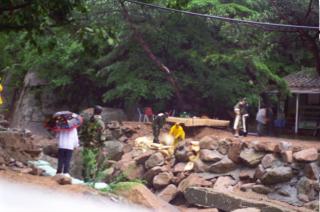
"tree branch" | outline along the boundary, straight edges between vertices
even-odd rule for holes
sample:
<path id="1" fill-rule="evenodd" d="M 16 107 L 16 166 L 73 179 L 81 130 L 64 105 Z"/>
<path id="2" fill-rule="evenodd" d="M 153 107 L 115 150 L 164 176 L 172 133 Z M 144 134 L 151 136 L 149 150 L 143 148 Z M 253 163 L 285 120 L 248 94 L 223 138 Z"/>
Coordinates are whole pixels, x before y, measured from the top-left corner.
<path id="1" fill-rule="evenodd" d="M 134 37 L 141 46 L 147 55 L 151 60 L 153 62 L 157 65 L 160 70 L 164 72 L 167 76 L 167 79 L 169 82 L 173 87 L 178 100 L 178 104 L 181 109 L 185 108 L 184 107 L 184 101 L 182 96 L 180 92 L 180 89 L 176 81 L 172 75 L 170 69 L 161 62 L 155 55 L 152 51 L 149 46 L 144 40 L 142 35 L 141 34 L 133 24 L 129 14 L 123 2 L 124 1 L 118 0 L 123 10 L 123 15 L 126 21 L 128 22 L 129 26 L 133 32 L 134 36 Z"/>
<path id="2" fill-rule="evenodd" d="M 305 21 L 308 17 L 312 9 L 313 0 L 310 0 L 309 3 L 308 9 L 304 18 Z"/>
<path id="3" fill-rule="evenodd" d="M 14 6 L 10 5 L 6 7 L 0 7 L 0 14 L 5 11 L 11 11 L 16 10 L 27 7 L 28 6 L 32 4 L 32 1 L 30 0 L 25 1 L 27 2 L 17 5 Z"/>

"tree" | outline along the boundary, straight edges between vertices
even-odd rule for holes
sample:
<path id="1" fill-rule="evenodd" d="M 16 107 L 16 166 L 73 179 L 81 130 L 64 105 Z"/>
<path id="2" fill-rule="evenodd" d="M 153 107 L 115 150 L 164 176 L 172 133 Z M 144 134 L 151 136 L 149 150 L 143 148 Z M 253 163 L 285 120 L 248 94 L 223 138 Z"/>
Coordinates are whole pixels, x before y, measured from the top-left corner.
<path id="1" fill-rule="evenodd" d="M 290 24 L 302 25 L 313 26 L 318 26 L 319 8 L 319 1 L 315 0 L 287 1 L 289 0 L 268 0 L 273 9 L 273 17 L 282 22 Z M 313 58 L 314 63 L 318 74 L 320 77 L 320 52 L 319 31 L 309 31 L 299 29 L 291 32 L 297 34 L 299 39 L 303 42 L 303 48 L 310 52 Z M 286 36 L 289 37 L 293 35 L 287 33 Z"/>
<path id="2" fill-rule="evenodd" d="M 17 31 L 24 30 L 48 30 L 48 27 L 57 26 L 62 25 L 71 21 L 71 13 L 75 10 L 85 11 L 85 8 L 83 4 L 84 1 L 80 0 L 75 1 L 73 0 L 46 1 L 40 0 L 17 0 L 13 1 L 9 0 L 2 0 L 0 8 L 0 31 L 9 31 L 13 30 Z"/>

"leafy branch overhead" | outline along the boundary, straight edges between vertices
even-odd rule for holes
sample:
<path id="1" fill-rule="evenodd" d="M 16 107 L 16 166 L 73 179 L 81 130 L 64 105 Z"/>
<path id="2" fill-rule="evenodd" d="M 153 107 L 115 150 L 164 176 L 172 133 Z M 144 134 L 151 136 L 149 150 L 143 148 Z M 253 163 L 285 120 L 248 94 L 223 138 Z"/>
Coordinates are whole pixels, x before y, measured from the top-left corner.
<path id="1" fill-rule="evenodd" d="M 187 109 L 216 116 L 226 114 L 225 110 L 230 110 L 239 97 L 246 96 L 252 104 L 257 104 L 259 95 L 265 91 L 277 89 L 287 92 L 283 77 L 306 68 L 312 68 L 320 73 L 320 65 L 318 31 L 284 30 L 231 23 L 178 13 L 167 12 L 138 5 L 124 1 L 122 7 L 118 0 L 78 1 L 65 0 L 59 1 L 21 0 L 8 1 L 1 3 L 0 24 L 0 69 L 5 74 L 11 74 L 13 78 L 12 85 L 18 89 L 26 72 L 30 70 L 37 70 L 50 84 L 50 89 L 56 92 L 63 101 L 78 102 L 83 104 L 102 103 L 112 106 L 123 107 L 131 107 L 137 104 L 153 106 L 156 111 L 178 107 L 178 99 L 182 99 Z M 238 1 L 230 0 L 151 0 L 146 2 L 171 8 L 232 18 L 276 23 L 317 26 L 318 8 L 318 1 L 314 0 L 242 0 Z M 125 14 L 129 15 L 130 20 L 123 16 Z"/>

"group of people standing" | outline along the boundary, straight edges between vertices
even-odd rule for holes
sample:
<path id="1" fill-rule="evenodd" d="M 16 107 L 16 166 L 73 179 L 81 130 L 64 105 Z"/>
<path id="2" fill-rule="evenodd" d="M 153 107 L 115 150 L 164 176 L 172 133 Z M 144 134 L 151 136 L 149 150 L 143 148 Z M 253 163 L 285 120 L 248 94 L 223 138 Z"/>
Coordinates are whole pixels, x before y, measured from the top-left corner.
<path id="1" fill-rule="evenodd" d="M 247 98 L 242 98 L 234 107 L 235 118 L 234 121 L 233 128 L 235 133 L 234 134 L 235 137 L 239 137 L 241 135 L 246 136 L 248 133 L 248 123 L 247 119 L 249 116 L 249 105 L 246 99 Z M 272 120 L 273 114 L 272 108 L 261 105 L 256 115 L 257 129 L 257 134 L 260 136 L 271 133 Z"/>

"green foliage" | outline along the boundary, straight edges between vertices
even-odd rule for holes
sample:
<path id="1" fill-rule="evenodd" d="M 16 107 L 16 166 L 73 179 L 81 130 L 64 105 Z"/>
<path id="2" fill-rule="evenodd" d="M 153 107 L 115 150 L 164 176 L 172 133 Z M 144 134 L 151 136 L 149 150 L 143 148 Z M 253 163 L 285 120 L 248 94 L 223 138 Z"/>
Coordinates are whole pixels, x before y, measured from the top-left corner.
<path id="1" fill-rule="evenodd" d="M 37 27 L 33 30 L 5 33 L 0 33 L 0 69 L 4 75 L 10 72 L 13 76 L 11 83 L 19 88 L 26 72 L 31 69 L 36 70 L 50 83 L 50 89 L 61 98 L 61 102 L 82 105 L 90 105 L 98 103 L 119 107 L 148 104 L 161 111 L 177 107 L 174 89 L 168 81 L 166 73 L 162 72 L 149 58 L 135 39 L 132 31 L 122 16 L 122 10 L 117 1 L 110 0 L 73 2 L 64 0 L 60 2 L 53 2 L 47 5 L 43 2 L 35 1 L 39 8 L 34 8 L 34 14 L 27 14 L 30 8 L 14 14 L 15 19 L 8 19 L 9 12 L 1 14 L 3 23 L 18 24 L 23 18 L 27 17 L 25 24 L 33 18 Z M 286 84 L 283 79 L 285 75 L 299 71 L 304 67 L 314 67 L 314 58 L 311 51 L 306 51 L 307 45 L 297 38 L 298 33 L 273 32 L 245 25 L 239 25 L 176 13 L 170 13 L 138 6 L 133 4 L 126 4 L 133 22 L 152 51 L 162 63 L 168 67 L 177 83 L 189 110 L 228 119 L 227 111 L 231 109 L 240 97 L 246 96 L 252 105 L 257 104 L 260 94 L 269 90 L 280 89 L 283 93 L 287 92 Z M 305 25 L 316 25 L 317 6 L 314 2 L 306 20 L 302 20 L 308 8 L 308 0 L 299 1 L 227 0 L 149 0 L 144 2 L 153 3 L 168 7 L 209 14 L 242 19 L 281 23 L 289 23 L 298 20 Z M 72 20 L 72 24 L 54 28 L 49 25 L 62 23 L 48 12 L 53 6 L 57 7 L 53 11 L 60 11 L 64 20 Z M 279 10 L 283 13 L 288 20 L 283 19 Z M 271 2 L 278 2 L 274 6 Z M 86 14 L 81 13 L 85 10 Z"/>
<path id="2" fill-rule="evenodd" d="M 104 171 L 108 168 L 107 159 L 107 158 L 102 157 L 100 151 L 99 153 L 99 149 L 85 148 L 82 150 L 84 173 L 83 171 L 84 182 L 91 182 L 94 187 L 95 183 L 105 179 L 107 175 L 108 174 Z"/>

